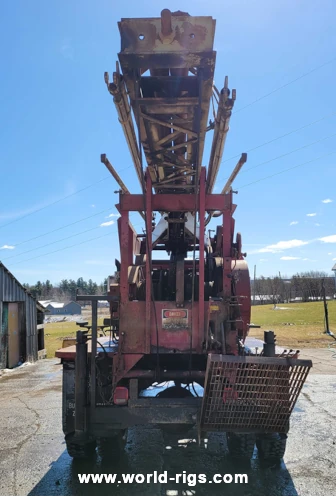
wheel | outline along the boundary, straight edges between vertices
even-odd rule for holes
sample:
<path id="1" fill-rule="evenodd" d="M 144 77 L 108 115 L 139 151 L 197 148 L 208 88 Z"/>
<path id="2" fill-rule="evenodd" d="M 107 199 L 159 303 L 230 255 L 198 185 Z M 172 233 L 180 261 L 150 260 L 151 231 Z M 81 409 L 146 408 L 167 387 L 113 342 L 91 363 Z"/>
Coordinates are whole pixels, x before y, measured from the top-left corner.
<path id="1" fill-rule="evenodd" d="M 76 437 L 74 433 L 66 435 L 65 439 L 67 450 L 70 457 L 77 460 L 82 460 L 92 458 L 96 454 L 95 449 L 96 451 L 96 441 L 86 438 L 82 438 Z"/>
<path id="2" fill-rule="evenodd" d="M 257 445 L 259 458 L 262 460 L 276 461 L 280 461 L 283 457 L 286 449 L 287 435 L 280 433 L 273 433 L 271 434 L 265 434 L 257 435 L 256 444 Z"/>
<path id="3" fill-rule="evenodd" d="M 99 456 L 103 459 L 108 458 L 118 458 L 123 451 L 125 447 L 127 440 L 127 430 L 120 430 L 115 436 L 99 438 L 97 442 L 97 447 Z"/>
<path id="4" fill-rule="evenodd" d="M 232 432 L 226 434 L 229 453 L 231 458 L 239 460 L 250 460 L 253 456 L 255 441 L 255 434 L 230 433 Z"/>

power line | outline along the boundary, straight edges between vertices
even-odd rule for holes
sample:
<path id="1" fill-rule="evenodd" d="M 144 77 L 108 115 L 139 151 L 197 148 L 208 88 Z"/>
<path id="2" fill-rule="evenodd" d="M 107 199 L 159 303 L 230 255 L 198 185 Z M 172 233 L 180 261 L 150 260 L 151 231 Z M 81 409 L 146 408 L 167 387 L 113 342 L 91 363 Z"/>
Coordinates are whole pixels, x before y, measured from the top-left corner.
<path id="1" fill-rule="evenodd" d="M 290 81 L 282 85 L 262 96 L 256 99 L 250 103 L 243 107 L 236 110 L 233 114 L 235 114 L 249 107 L 286 87 L 322 68 L 330 64 L 336 60 L 336 57 L 318 66 Z M 2 225 L 0 225 L 0 228 L 3 228 L 17 222 L 58 203 L 69 198 L 90 188 L 100 183 L 110 177 L 109 175 L 97 181 L 73 193 L 63 197 L 55 201 L 33 211 L 16 219 Z M 248 152 L 256 149 L 283 137 L 279 137 L 266 143 L 249 150 Z M 282 136 L 286 136 L 300 130 L 298 129 L 288 133 Z M 132 167 L 130 165 L 129 167 L 122 169 L 119 173 L 128 169 Z M 300 129 L 320 121 L 318 120 L 301 128 Z M 224 161 L 225 162 L 233 158 L 231 158 Z"/>
<path id="2" fill-rule="evenodd" d="M 81 245 L 94 240 L 98 240 L 106 236 L 111 235 L 117 233 L 116 229 L 115 231 L 109 232 L 98 237 L 90 238 L 92 239 L 87 239 L 81 242 L 59 249 L 40 255 L 14 263 L 14 266 L 20 264 L 24 262 L 30 261 L 34 259 L 37 259 L 41 257 L 53 254 L 57 252 L 58 252 Z M 134 226 L 138 226 L 142 224 L 140 223 L 139 223 L 134 225 Z"/>
<path id="3" fill-rule="evenodd" d="M 268 179 L 286 172 L 313 162 L 329 156 L 336 153 L 336 151 L 334 151 L 327 154 L 318 157 L 313 159 L 299 164 L 289 168 L 285 169 L 273 174 L 257 180 L 248 184 L 246 184 L 238 188 L 237 190 L 239 190 L 246 187 L 267 179 Z"/>
<path id="4" fill-rule="evenodd" d="M 101 228 L 101 224 L 100 226 L 95 227 L 76 233 L 61 239 L 56 240 L 46 244 L 45 245 L 36 247 L 31 249 L 27 251 L 22 252 L 3 259 L 5 261 L 18 257 L 18 256 L 26 254 L 43 248 L 69 239 L 97 229 Z M 80 220 L 82 221 L 86 219 L 91 218 L 90 217 Z M 59 229 L 64 228 L 63 226 Z M 71 224 L 70 225 L 66 225 L 66 226 L 70 226 Z M 114 220 L 113 223 L 114 225 Z M 53 232 L 48 232 L 51 233 Z"/>
<path id="5" fill-rule="evenodd" d="M 35 259 L 62 251 L 71 248 L 76 247 L 85 243 L 95 240 L 97 240 L 117 232 L 115 231 L 113 232 L 109 232 L 98 237 L 95 237 L 90 239 L 86 239 L 86 240 L 60 249 L 40 255 L 27 259 L 14 263 L 14 266 Z"/>
<path id="6" fill-rule="evenodd" d="M 21 242 L 14 244 L 12 244 L 16 247 L 48 235 L 63 229 L 74 225 L 81 222 L 97 216 L 105 212 L 110 211 L 114 207 L 110 207 L 92 215 L 81 219 L 66 225 L 64 225 L 60 227 L 45 233 L 39 235 Z"/>
<path id="7" fill-rule="evenodd" d="M 236 110 L 233 114 L 237 113 L 249 107 L 273 94 L 324 67 L 335 61 L 336 57 L 318 66 L 290 81 L 282 85 L 262 96 L 256 99 L 242 108 Z M 73 193 L 63 197 L 14 220 L 0 226 L 2 228 L 21 220 L 29 216 L 69 198 L 90 188 L 100 183 L 110 177 L 109 175 Z M 291 134 L 301 130 L 335 114 L 332 113 L 317 120 L 271 140 L 248 150 L 250 152 Z M 335 153 L 333 152 L 328 154 L 286 169 L 242 186 L 241 188 L 252 185 L 264 180 L 278 175 Z M 312 145 L 335 135 L 335 134 L 311 143 L 282 155 L 248 169 L 246 172 L 257 167 L 275 160 Z M 17 246 L 57 231 L 99 214 L 99 212 L 91 216 L 51 231 L 15 245 Z M 87 240 L 77 244 L 32 258 L 16 263 L 17 264 L 57 252 L 94 240 L 101 238 L 109 234 L 107 234 Z M 100 228 L 96 227 L 76 234 L 42 246 L 44 247 L 73 237 Z M 5 259 L 7 260 L 35 250 L 38 248 L 35 248 Z M 238 156 L 234 156 L 222 162 L 228 161 Z M 120 172 L 127 170 L 130 166 L 121 170 Z"/>
<path id="8" fill-rule="evenodd" d="M 300 147 L 283 154 L 275 157 L 263 162 L 256 165 L 246 170 L 242 170 L 242 173 L 246 173 L 256 168 L 274 161 L 299 151 L 316 144 L 333 137 L 336 135 L 336 133 L 327 136 L 313 142 L 311 142 Z M 224 180 L 224 178 L 223 178 L 218 181 L 220 181 Z"/>
<path id="9" fill-rule="evenodd" d="M 272 178 L 276 176 L 299 167 L 309 164 L 316 161 L 332 155 L 336 153 L 335 151 L 329 153 L 291 167 L 278 172 L 250 183 L 242 186 L 238 188 L 238 190 L 260 182 L 267 179 Z M 91 238 L 81 242 L 50 252 L 39 255 L 13 264 L 16 265 L 35 259 L 68 249 L 74 247 L 76 247 L 85 243 L 89 242 L 93 240 L 97 240 L 110 234 L 117 233 L 116 231 L 113 231 L 98 237 Z M 135 225 L 134 226 L 140 225 L 142 223 Z"/>
<path id="10" fill-rule="evenodd" d="M 233 114 L 235 114 L 242 111 L 260 101 L 275 93 L 288 86 L 307 76 L 320 69 L 330 64 L 336 60 L 336 56 L 330 60 L 314 68 L 292 80 L 282 85 L 262 96 L 256 99 L 250 103 L 240 108 L 233 112 Z"/>
<path id="11" fill-rule="evenodd" d="M 99 180 L 87 186 L 59 199 L 39 208 L 31 212 L 13 220 L 0 226 L 0 228 L 3 228 L 9 225 L 17 222 L 45 209 L 56 204 L 73 196 L 86 190 L 98 184 L 111 177 L 112 176 L 108 175 Z M 132 167 L 130 165 L 129 167 L 122 169 L 119 173 L 128 169 Z"/>
<path id="12" fill-rule="evenodd" d="M 9 257 L 3 258 L 4 261 L 18 257 L 18 256 L 26 254 L 55 244 L 83 234 L 101 228 L 100 226 L 96 226 L 96 227 L 91 228 L 75 234 L 69 236 L 43 245 L 20 253 L 18 254 L 13 255 Z"/>
<path id="13" fill-rule="evenodd" d="M 263 147 L 280 139 L 295 133 L 313 125 L 329 117 L 336 115 L 336 111 L 332 113 L 324 116 L 314 121 L 304 125 L 291 131 L 279 136 L 272 139 L 259 145 L 245 151 L 248 153 Z M 233 159 L 235 159 L 241 156 L 241 152 L 229 158 L 224 160 L 221 164 L 225 163 Z"/>

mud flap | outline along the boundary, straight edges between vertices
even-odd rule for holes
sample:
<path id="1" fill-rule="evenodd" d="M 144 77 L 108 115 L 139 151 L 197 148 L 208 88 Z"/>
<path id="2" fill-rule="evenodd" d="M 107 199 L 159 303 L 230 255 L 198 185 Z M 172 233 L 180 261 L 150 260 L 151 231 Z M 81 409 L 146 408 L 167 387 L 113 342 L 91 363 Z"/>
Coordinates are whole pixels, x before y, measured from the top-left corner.
<path id="1" fill-rule="evenodd" d="M 234 356 L 211 354 L 208 357 L 203 400 L 199 425 L 199 433 L 206 431 L 272 433 L 276 432 L 283 433 L 288 432 L 290 416 L 312 365 L 312 361 L 278 357 L 246 356 Z"/>

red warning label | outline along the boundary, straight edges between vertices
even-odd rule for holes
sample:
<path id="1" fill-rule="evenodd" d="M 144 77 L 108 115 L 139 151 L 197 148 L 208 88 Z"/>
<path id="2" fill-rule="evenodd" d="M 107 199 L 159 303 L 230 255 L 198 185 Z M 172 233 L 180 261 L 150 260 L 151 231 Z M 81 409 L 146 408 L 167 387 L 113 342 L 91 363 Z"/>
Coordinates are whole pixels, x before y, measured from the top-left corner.
<path id="1" fill-rule="evenodd" d="M 166 329 L 182 329 L 188 327 L 188 310 L 182 309 L 163 309 L 162 312 L 162 327 Z"/>

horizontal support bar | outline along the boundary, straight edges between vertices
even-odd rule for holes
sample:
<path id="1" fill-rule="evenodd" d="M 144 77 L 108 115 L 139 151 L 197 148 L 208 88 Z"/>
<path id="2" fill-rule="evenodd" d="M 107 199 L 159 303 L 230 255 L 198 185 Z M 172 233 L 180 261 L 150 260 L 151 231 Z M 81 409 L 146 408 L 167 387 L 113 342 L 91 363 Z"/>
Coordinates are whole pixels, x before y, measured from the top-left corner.
<path id="1" fill-rule="evenodd" d="M 121 52 L 118 54 L 124 76 L 128 69 L 131 73 L 137 68 L 179 68 L 202 67 L 202 79 L 207 79 L 213 76 L 215 66 L 216 52 L 212 51 L 206 52 L 192 52 L 183 50 L 179 54 L 178 52 L 154 53 L 125 53 Z"/>
<path id="2" fill-rule="evenodd" d="M 110 301 L 108 302 L 114 301 L 116 300 L 115 296 L 107 295 L 76 295 L 76 301 Z"/>
<path id="3" fill-rule="evenodd" d="M 185 106 L 183 105 L 189 106 L 193 106 L 198 105 L 199 101 L 199 97 L 184 97 L 172 98 L 166 97 L 168 98 L 156 97 L 152 97 L 148 98 L 131 99 L 131 104 L 139 102 L 141 106 L 142 105 L 146 105 L 153 106 L 157 105 L 166 106 L 178 105 Z"/>
<path id="4" fill-rule="evenodd" d="M 149 406 L 158 407 L 175 407 L 173 406 L 179 407 L 200 406 L 201 402 L 201 397 L 177 398 L 172 398 L 146 397 L 141 397 L 134 400 L 130 400 L 128 404 L 129 408 L 138 407 L 151 407 Z"/>
<path id="5" fill-rule="evenodd" d="M 171 212 L 173 207 L 173 211 L 183 211 L 188 212 L 196 210 L 195 196 L 192 196 L 188 194 L 152 194 L 152 211 L 164 211 Z M 205 211 L 226 211 L 232 209 L 231 198 L 230 194 L 225 195 L 219 194 L 210 194 L 205 196 Z M 143 210 L 143 195 L 139 194 L 120 194 L 119 211 L 124 211 L 129 212 Z M 176 188 L 173 184 L 170 188 Z M 185 186 L 186 189 L 189 186 Z"/>
<path id="6" fill-rule="evenodd" d="M 297 366 L 312 367 L 312 360 L 304 360 L 289 358 L 274 357 L 258 356 L 236 356 L 216 354 L 209 354 L 209 361 L 213 362 L 234 363 L 259 364 L 271 365 L 288 366 Z"/>
<path id="7" fill-rule="evenodd" d="M 90 422 L 90 432 L 96 435 L 100 433 L 105 436 L 112 429 L 127 428 L 135 425 L 152 424 L 186 424 L 195 423 L 201 407 L 202 398 L 185 398 L 182 400 L 176 400 L 150 397 L 147 405 L 120 407 L 110 406 L 100 407 L 98 406 L 93 409 Z M 183 401 L 182 404 L 176 402 Z"/>
<path id="8" fill-rule="evenodd" d="M 188 371 L 184 371 L 172 370 L 165 372 L 160 372 L 160 379 L 166 380 L 183 379 L 205 379 L 205 371 L 194 370 Z M 124 375 L 125 378 L 146 378 L 150 379 L 155 377 L 156 373 L 158 373 L 153 370 L 135 370 L 131 370 Z"/>

